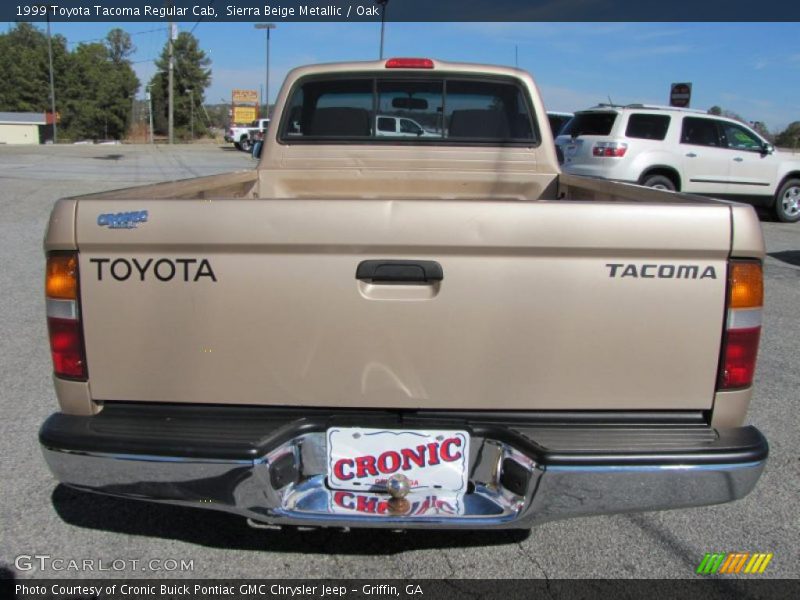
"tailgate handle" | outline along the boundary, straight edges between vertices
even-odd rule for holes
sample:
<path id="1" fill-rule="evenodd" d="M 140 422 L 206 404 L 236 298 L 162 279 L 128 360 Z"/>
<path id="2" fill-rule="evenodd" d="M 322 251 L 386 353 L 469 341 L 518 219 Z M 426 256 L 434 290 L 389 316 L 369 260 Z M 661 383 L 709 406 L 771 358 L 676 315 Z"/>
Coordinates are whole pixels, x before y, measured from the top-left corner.
<path id="1" fill-rule="evenodd" d="M 443 280 L 443 269 L 437 261 L 377 259 L 378 260 L 366 260 L 359 263 L 356 273 L 356 279 L 363 280 L 368 280 L 375 283 L 386 282 L 409 283 L 426 283 Z"/>

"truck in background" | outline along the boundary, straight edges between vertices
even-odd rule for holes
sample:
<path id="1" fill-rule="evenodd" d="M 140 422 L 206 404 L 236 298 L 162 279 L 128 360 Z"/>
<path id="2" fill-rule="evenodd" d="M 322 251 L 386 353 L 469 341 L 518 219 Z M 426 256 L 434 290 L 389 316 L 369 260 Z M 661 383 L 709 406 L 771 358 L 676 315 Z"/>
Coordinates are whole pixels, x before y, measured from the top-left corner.
<path id="1" fill-rule="evenodd" d="M 269 117 L 268 118 L 257 119 L 247 125 L 241 126 L 237 126 L 233 125 L 227 129 L 224 138 L 226 142 L 233 143 L 237 149 L 246 152 L 251 152 L 253 147 L 253 134 L 259 132 L 264 132 L 268 128 L 270 121 Z"/>

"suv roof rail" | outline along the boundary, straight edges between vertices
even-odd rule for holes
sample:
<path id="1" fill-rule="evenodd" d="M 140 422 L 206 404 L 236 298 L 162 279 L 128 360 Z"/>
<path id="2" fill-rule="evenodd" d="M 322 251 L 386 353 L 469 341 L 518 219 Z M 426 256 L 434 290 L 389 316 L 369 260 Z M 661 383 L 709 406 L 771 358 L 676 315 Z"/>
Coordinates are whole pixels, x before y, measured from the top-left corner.
<path id="1" fill-rule="evenodd" d="M 584 110 L 590 110 L 602 108 L 627 109 L 638 109 L 657 110 L 674 111 L 701 114 L 706 114 L 708 112 L 700 109 L 684 108 L 671 106 L 637 103 L 622 105 L 610 103 L 598 103 L 597 105 Z"/>
<path id="2" fill-rule="evenodd" d="M 634 103 L 623 106 L 625 107 L 622 108 L 654 109 L 652 110 L 669 110 L 673 111 L 697 113 L 706 114 L 706 111 L 699 109 L 686 108 L 670 106 L 646 104 L 640 103 Z"/>

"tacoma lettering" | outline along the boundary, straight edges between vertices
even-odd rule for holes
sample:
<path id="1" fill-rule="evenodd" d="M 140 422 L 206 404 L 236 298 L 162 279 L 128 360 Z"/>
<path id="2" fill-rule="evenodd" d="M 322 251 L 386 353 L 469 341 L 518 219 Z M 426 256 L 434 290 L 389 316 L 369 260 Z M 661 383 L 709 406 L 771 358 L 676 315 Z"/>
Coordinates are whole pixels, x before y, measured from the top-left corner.
<path id="1" fill-rule="evenodd" d="M 609 270 L 609 278 L 642 278 L 651 279 L 655 278 L 670 279 L 717 279 L 715 267 L 711 266 L 685 265 L 661 264 L 641 264 L 609 263 L 605 265 Z"/>
<path id="2" fill-rule="evenodd" d="M 105 275 L 109 275 L 117 281 L 126 281 L 132 278 L 143 282 L 148 278 L 166 282 L 176 279 L 185 282 L 196 282 L 203 278 L 208 278 L 217 283 L 217 279 L 208 259 L 181 258 L 173 259 L 162 258 L 141 260 L 136 258 L 126 259 L 92 258 L 89 262 L 97 265 L 97 280 L 102 282 Z"/>

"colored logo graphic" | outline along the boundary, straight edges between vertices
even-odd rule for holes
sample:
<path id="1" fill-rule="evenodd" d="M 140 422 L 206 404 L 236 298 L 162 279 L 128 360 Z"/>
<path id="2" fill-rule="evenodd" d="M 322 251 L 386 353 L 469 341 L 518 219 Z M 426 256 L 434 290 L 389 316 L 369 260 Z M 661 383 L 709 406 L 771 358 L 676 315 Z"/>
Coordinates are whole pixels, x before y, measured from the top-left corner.
<path id="1" fill-rule="evenodd" d="M 773 553 L 753 553 L 746 552 L 742 553 L 706 553 L 703 559 L 697 568 L 696 573 L 705 575 L 710 574 L 737 574 L 741 573 L 750 574 L 760 574 L 764 572 L 767 566 L 773 557 Z"/>

